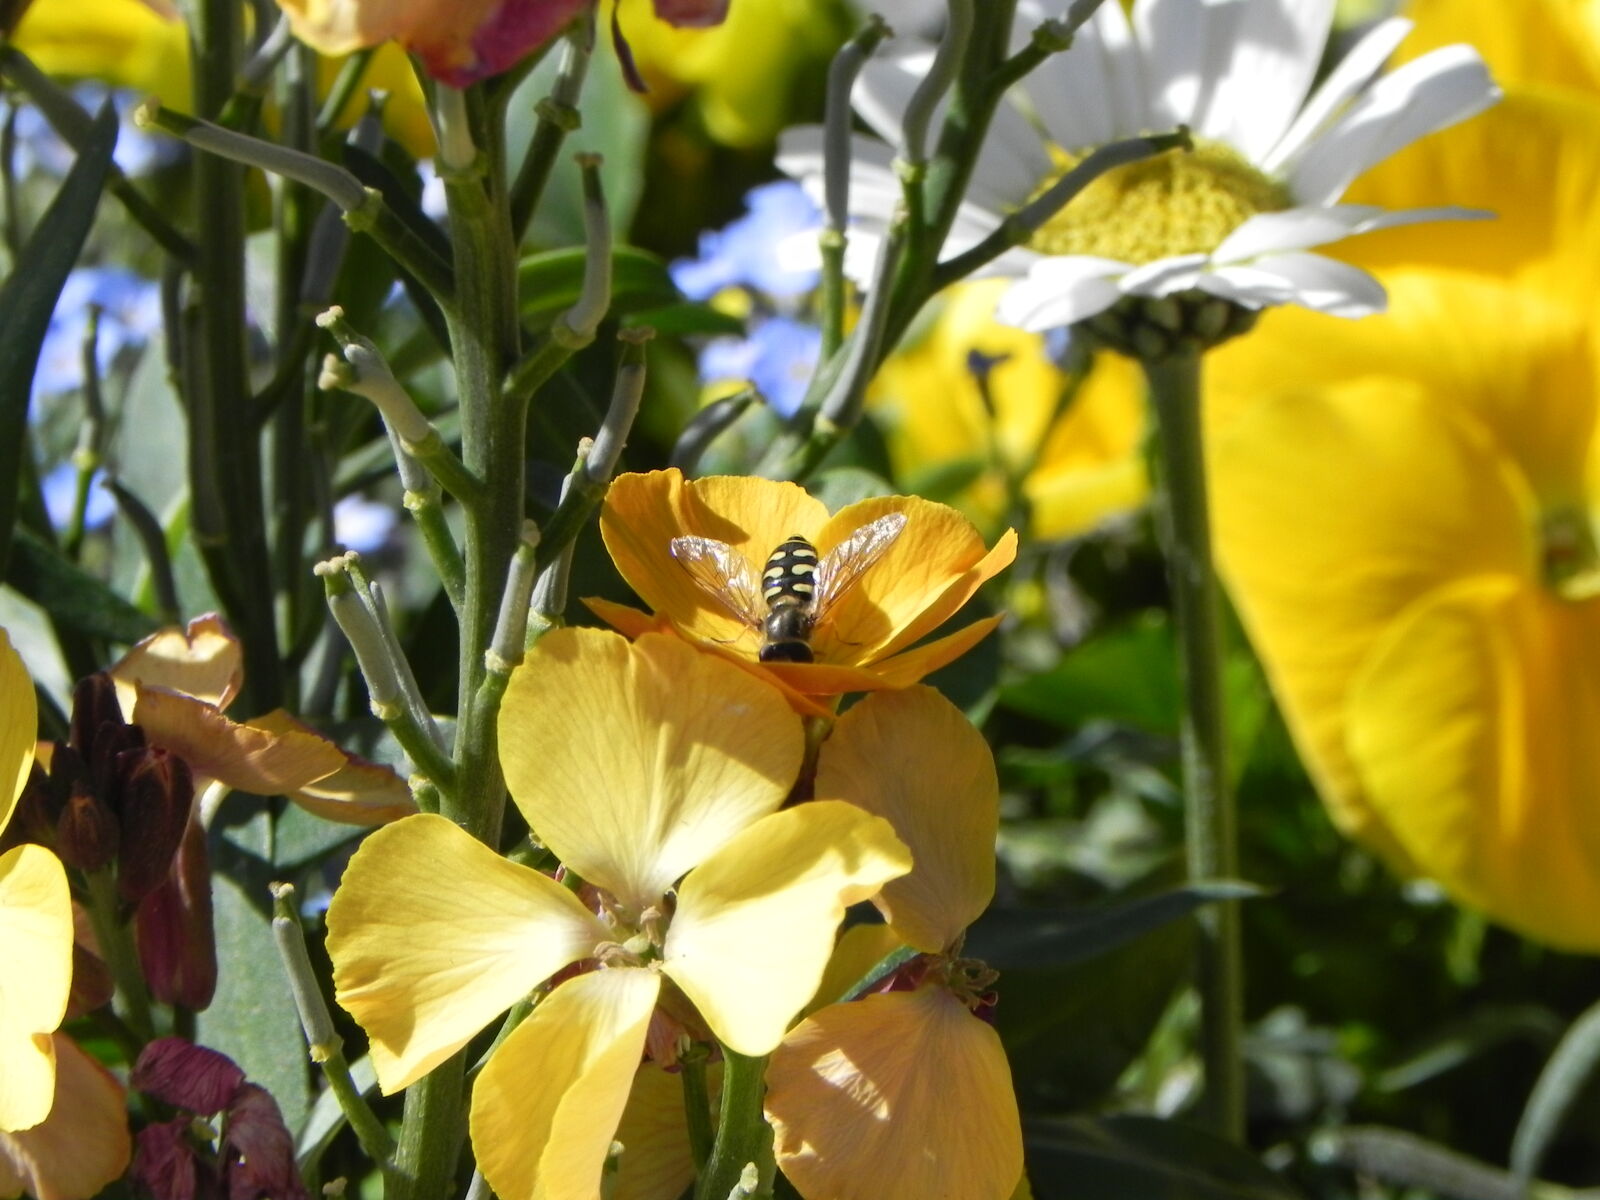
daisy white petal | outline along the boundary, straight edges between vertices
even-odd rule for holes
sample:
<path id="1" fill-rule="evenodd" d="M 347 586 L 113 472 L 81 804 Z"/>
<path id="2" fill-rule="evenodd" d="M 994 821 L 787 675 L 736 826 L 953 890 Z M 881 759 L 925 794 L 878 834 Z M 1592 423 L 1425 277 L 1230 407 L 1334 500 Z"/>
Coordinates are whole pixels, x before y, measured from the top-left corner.
<path id="1" fill-rule="evenodd" d="M 1213 90 L 1204 112 L 1196 114 L 1195 129 L 1200 134 L 1226 142 L 1251 161 L 1259 163 L 1278 140 L 1304 102 L 1322 54 L 1333 14 L 1334 0 L 1310 0 L 1286 6 L 1279 0 L 1242 0 L 1234 5 L 1237 15 L 1228 70 Z"/>
<path id="2" fill-rule="evenodd" d="M 1336 206 L 1305 206 L 1272 213 L 1262 213 L 1250 218 L 1225 239 L 1211 255 L 1216 262 L 1246 261 L 1266 253 L 1302 249 L 1335 241 L 1357 232 L 1365 223 L 1381 215 L 1383 210 L 1375 206 L 1340 205 Z"/>
<path id="3" fill-rule="evenodd" d="M 997 318 L 1004 323 L 1035 332 L 1077 322 L 1109 308 L 1121 295 L 1116 279 L 1132 268 L 1130 264 L 1113 260 L 1074 256 L 1042 259 L 1002 297 L 997 310 Z"/>
<path id="4" fill-rule="evenodd" d="M 1092 20 L 1080 28 L 1068 50 L 1051 58 L 1027 77 L 1023 86 L 1033 109 L 1051 139 L 1060 146 L 1075 150 L 1103 144 L 1140 131 L 1147 125 L 1140 78 L 1143 70 L 1124 15 L 1119 5 L 1103 5 Z M 1028 33 L 1020 20 L 1015 33 Z"/>
<path id="5" fill-rule="evenodd" d="M 1208 263 L 1208 256 L 1201 254 L 1189 254 L 1160 259 L 1129 271 L 1121 280 L 1122 289 L 1126 294 L 1161 297 L 1193 286 Z"/>
<path id="6" fill-rule="evenodd" d="M 1217 0 L 1136 0 L 1132 17 L 1134 32 L 1144 55 L 1147 73 L 1146 84 L 1152 118 L 1157 125 L 1192 124 L 1207 77 L 1207 32 Z"/>
<path id="7" fill-rule="evenodd" d="M 1363 270 L 1322 256 L 1304 252 L 1292 252 L 1259 259 L 1254 266 L 1265 275 L 1277 276 L 1290 286 L 1289 298 L 1293 303 L 1316 311 L 1347 318 L 1366 316 L 1383 311 L 1387 303 L 1386 293 L 1379 281 Z"/>

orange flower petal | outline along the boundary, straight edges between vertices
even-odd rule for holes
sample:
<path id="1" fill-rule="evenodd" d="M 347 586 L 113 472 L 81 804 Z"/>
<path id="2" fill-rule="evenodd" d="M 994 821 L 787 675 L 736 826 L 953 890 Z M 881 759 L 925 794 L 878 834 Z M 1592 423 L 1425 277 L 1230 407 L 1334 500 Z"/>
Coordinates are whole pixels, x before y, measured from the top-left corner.
<path id="1" fill-rule="evenodd" d="M 555 972 L 588 955 L 609 930 L 566 889 L 544 875 L 508 861 L 441 816 L 423 814 L 388 825 L 368 836 L 349 864 L 328 912 L 328 943 L 338 1001 L 368 1033 L 380 1084 L 387 1094 L 406 1087 L 464 1045 L 486 1023 Z"/>
<path id="2" fill-rule="evenodd" d="M 626 1109 L 614 1136 L 623 1147 L 609 1200 L 677 1200 L 696 1177 L 688 1139 L 683 1076 L 647 1062 L 637 1071 Z M 711 1103 L 714 1107 L 720 1094 L 722 1064 L 713 1062 L 706 1067 L 707 1089 Z"/>
<path id="3" fill-rule="evenodd" d="M 675 628 L 667 618 L 650 614 L 630 606 L 596 597 L 585 597 L 582 601 L 595 615 L 629 638 L 633 640 L 647 632 L 672 633 Z"/>
<path id="4" fill-rule="evenodd" d="M 780 694 L 738 667 L 667 635 L 646 635 L 633 643 L 609 631 L 568 627 L 544 636 L 510 680 L 499 717 L 501 757 L 510 791 L 535 832 L 569 867 L 637 912 L 659 900 L 683 873 L 783 802 L 798 772 L 803 752 L 803 728 Z"/>
<path id="5" fill-rule="evenodd" d="M 1007 1061 L 997 1034 L 941 988 L 929 986 L 914 991 L 882 994 L 823 1009 L 798 1026 L 774 1052 L 767 1073 L 766 1113 L 773 1126 L 778 1165 L 805 1197 L 830 1200 L 923 1200 L 927 1197 L 959 1195 L 964 1200 L 1005 1200 L 1013 1194 L 1023 1169 L 1021 1129 Z"/>
<path id="6" fill-rule="evenodd" d="M 886 924 L 861 924 L 848 927 L 838 938 L 823 975 L 812 999 L 802 1011 L 802 1015 L 808 1015 L 831 1004 L 839 1002 L 878 964 L 906 943 L 894 928 Z"/>
<path id="7" fill-rule="evenodd" d="M 847 907 L 875 894 L 886 881 L 907 873 L 912 859 L 887 822 L 846 803 L 825 800 L 805 803 L 771 815 L 746 829 L 688 875 L 678 890 L 678 905 L 663 947 L 664 970 L 691 999 L 721 1041 L 740 1053 L 757 1056 L 770 1052 L 796 1014 L 814 994 L 830 956 L 837 928 Z"/>
<path id="8" fill-rule="evenodd" d="M 556 987 L 490 1057 L 473 1089 L 470 1123 L 473 1148 L 484 1177 L 503 1200 L 591 1200 L 600 1195 L 603 1168 L 637 1071 L 661 978 L 653 971 L 621 967 L 583 974 Z"/>
<path id="9" fill-rule="evenodd" d="M 340 750 L 344 763 L 336 771 L 288 794 L 290 799 L 325 820 L 363 826 L 383 824 L 418 812 L 408 784 L 392 769 Z M 280 708 L 252 721 L 251 727 L 275 733 L 292 732 L 321 738 L 320 734 Z"/>
<path id="10" fill-rule="evenodd" d="M 12 647 L 6 632 L 0 628 L 0 830 L 4 830 L 29 775 L 34 759 L 37 729 L 37 703 L 31 680 L 20 658 Z"/>
<path id="11" fill-rule="evenodd" d="M 54 1053 L 50 1037 L 65 1015 L 71 985 L 73 925 L 70 891 L 63 866 L 49 850 L 27 843 L 0 855 L 0 962 L 6 965 L 0 973 L 0 1130 L 22 1130 L 40 1123 L 50 1110 L 54 1086 Z"/>
<path id="12" fill-rule="evenodd" d="M 243 677 L 242 649 L 236 637 L 218 614 L 206 614 L 189 622 L 185 629 L 165 628 L 135 644 L 108 672 L 116 682 L 125 714 L 131 716 L 136 684 L 168 690 L 206 702 L 220 710 L 226 710 L 239 691 Z"/>
<path id="13" fill-rule="evenodd" d="M 39 1200 L 89 1200 L 117 1179 L 127 1167 L 131 1153 L 124 1089 L 109 1072 L 62 1034 L 53 1037 L 57 1067 L 54 1104 L 47 1119 L 24 1132 L 0 1133 L 0 1196 L 15 1197 L 25 1192 Z"/>
<path id="14" fill-rule="evenodd" d="M 845 800 L 887 819 L 912 852 L 912 872 L 886 884 L 874 902 L 908 944 L 934 954 L 949 947 L 984 910 L 993 896 L 995 879 L 994 842 L 998 824 L 999 788 L 993 757 L 984 738 L 955 706 L 929 687 L 874 694 L 844 713 L 820 751 L 815 795 Z"/>
<path id="15" fill-rule="evenodd" d="M 284 794 L 331 775 L 346 763 L 344 753 L 329 740 L 308 730 L 274 729 L 272 716 L 263 723 L 234 723 L 208 703 L 166 690 L 137 685 L 132 722 L 143 727 L 150 744 L 167 749 L 187 761 L 196 776 L 219 781 L 233 789 L 261 796 Z"/>

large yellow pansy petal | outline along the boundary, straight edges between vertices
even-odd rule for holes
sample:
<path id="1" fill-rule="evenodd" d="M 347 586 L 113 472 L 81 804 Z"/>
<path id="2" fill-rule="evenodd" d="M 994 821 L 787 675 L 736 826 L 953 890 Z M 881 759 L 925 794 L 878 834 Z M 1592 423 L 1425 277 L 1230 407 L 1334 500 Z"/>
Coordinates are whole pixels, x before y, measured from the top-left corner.
<path id="1" fill-rule="evenodd" d="M 66 1013 L 71 984 L 73 927 L 70 891 L 62 864 L 46 849 L 29 843 L 0 855 L 0 962 L 6 965 L 0 973 L 0 1130 L 21 1130 L 40 1123 L 50 1111 L 55 1079 L 54 1052 L 50 1036 Z"/>
<path id="2" fill-rule="evenodd" d="M 649 633 L 633 643 L 607 630 L 568 628 L 543 637 L 509 684 L 500 715 L 500 754 L 511 793 L 535 832 L 568 866 L 636 910 L 655 903 L 685 871 L 782 803 L 793 783 L 804 751 L 801 723 L 777 691 L 731 663 L 699 651 L 675 637 Z"/>
<path id="3" fill-rule="evenodd" d="M 959 1196 L 963 1200 L 1007 1200 L 1017 1186 L 1023 1167 L 1021 1130 L 1008 1064 L 997 1033 L 941 988 L 929 986 L 912 992 L 888 993 L 823 1009 L 797 1027 L 774 1053 L 767 1072 L 766 1112 L 776 1134 L 775 1148 L 780 1168 L 805 1196 L 833 1200 L 907 1200 Z"/>
<path id="4" fill-rule="evenodd" d="M 441 816 L 419 815 L 391 824 L 369 836 L 352 859 L 328 911 L 328 944 L 338 1001 L 367 1031 L 380 1084 L 387 1094 L 405 1087 L 457 1050 L 486 1023 L 559 969 L 588 955 L 608 935 L 606 927 L 566 889 L 539 873 L 509 862 Z"/>
<path id="5" fill-rule="evenodd" d="M 1585 0 L 1522 0 L 1512 5 L 1499 0 L 1410 0 L 1404 11 L 1415 24 L 1399 52 L 1402 59 L 1414 59 L 1446 45 L 1467 41 L 1488 61 L 1496 82 L 1502 85 L 1535 82 L 1600 93 L 1600 40 L 1587 18 Z"/>
<path id="6" fill-rule="evenodd" d="M 1568 950 L 1600 951 L 1600 828 L 1593 816 L 1600 790 L 1600 760 L 1594 752 L 1593 731 L 1600 727 L 1600 600 L 1567 603 L 1538 588 L 1507 577 L 1486 577 L 1443 590 L 1417 605 L 1381 640 L 1352 688 L 1349 710 L 1351 751 L 1371 801 L 1419 867 L 1458 898 L 1528 935 Z"/>
<path id="7" fill-rule="evenodd" d="M 678 1200 L 696 1176 L 688 1138 L 683 1076 L 647 1062 L 637 1072 L 626 1108 L 614 1137 L 623 1147 L 609 1200 Z M 706 1066 L 707 1088 L 715 1121 L 715 1106 L 720 1095 L 722 1067 L 719 1062 Z"/>
<path id="8" fill-rule="evenodd" d="M 97 1195 L 121 1175 L 129 1162 L 131 1148 L 124 1088 L 107 1070 L 65 1036 L 57 1033 L 53 1039 L 57 1067 L 55 1102 L 47 1119 L 27 1131 L 0 1134 L 0 1196 L 15 1197 L 25 1192 L 39 1200 L 84 1200 Z"/>
<path id="9" fill-rule="evenodd" d="M 998 824 L 999 788 L 993 758 L 985 739 L 957 708 L 931 688 L 919 688 L 874 694 L 845 713 L 820 751 L 816 782 L 817 796 L 844 800 L 887 819 L 913 854 L 913 871 L 886 884 L 874 902 L 907 943 L 930 954 L 947 949 L 985 909 L 993 895 L 995 879 L 994 841 Z"/>
<path id="10" fill-rule="evenodd" d="M 157 96 L 163 104 L 186 110 L 191 102 L 187 28 L 181 21 L 160 15 L 141 0 L 33 0 L 15 33 L 14 43 L 44 70 L 55 75 L 96 78 L 139 92 Z"/>
<path id="11" fill-rule="evenodd" d="M 844 910 L 910 869 L 910 855 L 887 822 L 847 803 L 824 800 L 806 803 L 764 818 L 702 863 L 680 886 L 677 907 L 663 950 L 665 969 L 695 1004 L 719 1038 L 733 1050 L 748 1055 L 765 1055 L 779 1042 L 786 1027 L 814 993 L 827 963 Z"/>
<path id="12" fill-rule="evenodd" d="M 0 831 L 4 830 L 25 785 L 33 763 L 38 726 L 36 697 L 26 669 L 4 630 L 0 628 Z"/>
<path id="13" fill-rule="evenodd" d="M 1372 838 L 1379 849 L 1398 854 L 1364 797 L 1345 744 L 1345 706 L 1353 677 L 1391 622 L 1406 606 L 1442 584 L 1489 570 L 1533 575 L 1537 562 L 1531 500 L 1479 423 L 1400 378 L 1381 377 L 1308 392 L 1271 396 L 1244 411 L 1214 444 L 1211 461 L 1219 556 L 1236 605 L 1262 660 L 1303 756 L 1337 823 L 1347 832 Z"/>
<path id="14" fill-rule="evenodd" d="M 654 971 L 620 968 L 583 974 L 558 986 L 493 1054 L 474 1086 L 470 1121 L 472 1142 L 480 1170 L 501 1200 L 593 1200 L 600 1195 L 603 1167 L 638 1067 L 661 979 Z"/>
<path id="15" fill-rule="evenodd" d="M 242 646 L 221 617 L 213 613 L 191 620 L 185 629 L 169 628 L 158 631 L 137 643 L 108 672 L 115 682 L 125 715 L 131 718 L 137 684 L 160 688 L 206 702 L 219 710 L 225 710 L 239 691 L 243 677 Z"/>

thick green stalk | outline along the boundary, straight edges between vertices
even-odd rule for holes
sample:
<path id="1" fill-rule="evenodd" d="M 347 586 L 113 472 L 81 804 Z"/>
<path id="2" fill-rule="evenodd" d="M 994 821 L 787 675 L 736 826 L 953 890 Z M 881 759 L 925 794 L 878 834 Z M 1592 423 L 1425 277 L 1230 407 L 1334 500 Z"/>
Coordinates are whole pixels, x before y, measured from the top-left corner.
<path id="1" fill-rule="evenodd" d="M 768 1155 L 767 1145 L 772 1135 L 763 1115 L 764 1075 L 768 1058 L 741 1055 L 724 1047 L 724 1071 L 717 1134 L 706 1169 L 701 1173 L 695 1192 L 695 1200 L 727 1200 L 749 1164 L 760 1165 Z"/>
<path id="2" fill-rule="evenodd" d="M 1219 596 L 1212 555 L 1201 423 L 1200 351 L 1190 350 L 1143 364 L 1155 413 L 1162 474 L 1157 513 L 1166 550 L 1185 701 L 1181 729 L 1188 874 L 1192 881 L 1234 878 L 1237 872 L 1236 818 L 1226 767 Z M 1209 1124 L 1222 1135 L 1240 1141 L 1244 1133 L 1244 1082 L 1241 1048 L 1243 991 L 1238 902 L 1224 900 L 1201 911 L 1197 985 L 1202 1003 L 1201 1046 L 1205 1075 L 1204 1111 Z"/>

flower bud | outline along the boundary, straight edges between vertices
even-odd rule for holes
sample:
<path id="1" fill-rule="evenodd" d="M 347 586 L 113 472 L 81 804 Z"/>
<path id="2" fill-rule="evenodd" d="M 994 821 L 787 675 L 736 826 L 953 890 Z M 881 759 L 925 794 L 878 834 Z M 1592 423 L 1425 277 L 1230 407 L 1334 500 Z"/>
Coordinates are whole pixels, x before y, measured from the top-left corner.
<path id="1" fill-rule="evenodd" d="M 121 835 L 118 850 L 118 888 L 121 898 L 136 904 L 167 876 L 189 820 L 193 799 L 192 775 L 186 762 L 163 749 L 142 749 L 119 756 L 120 795 L 117 806 L 121 820 Z"/>
<path id="2" fill-rule="evenodd" d="M 85 872 L 99 871 L 110 865 L 116 858 L 119 839 L 119 829 L 116 817 L 104 803 L 90 791 L 75 789 L 68 798 L 56 823 L 54 847 L 58 856 L 66 865 Z"/>
<path id="3" fill-rule="evenodd" d="M 204 829 L 197 820 L 190 820 L 178 851 L 165 878 L 142 899 L 135 913 L 135 939 L 142 970 L 152 995 L 161 1002 L 199 1011 L 207 1007 L 214 996 L 218 971 L 212 908 L 211 879 Z"/>
<path id="4" fill-rule="evenodd" d="M 75 942 L 73 949 L 72 979 L 66 1015 L 68 1021 L 103 1007 L 111 1001 L 114 991 L 114 981 L 104 961 L 82 944 Z"/>

